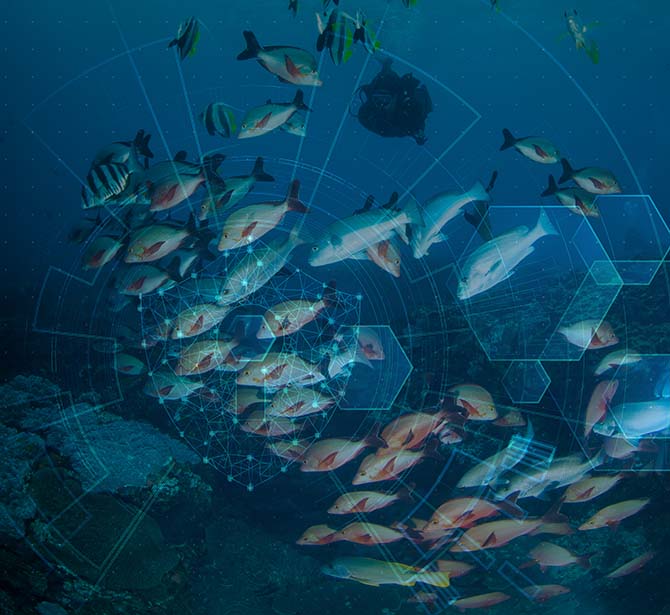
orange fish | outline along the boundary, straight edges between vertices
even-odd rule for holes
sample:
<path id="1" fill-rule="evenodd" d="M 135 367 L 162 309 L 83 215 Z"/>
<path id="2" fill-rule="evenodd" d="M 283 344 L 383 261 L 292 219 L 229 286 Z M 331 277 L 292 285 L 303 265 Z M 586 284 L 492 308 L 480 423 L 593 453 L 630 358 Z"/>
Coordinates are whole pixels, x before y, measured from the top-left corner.
<path id="1" fill-rule="evenodd" d="M 561 567 L 576 564 L 587 570 L 591 567 L 590 558 L 593 554 L 579 556 L 572 553 L 567 549 L 558 545 L 547 542 L 541 542 L 532 549 L 529 553 L 531 560 L 520 567 L 524 568 L 536 564 L 538 564 L 543 573 L 549 567 Z"/>
<path id="2" fill-rule="evenodd" d="M 296 542 L 296 544 L 303 545 L 325 545 L 340 540 L 337 531 L 324 524 L 310 526 Z"/>
<path id="3" fill-rule="evenodd" d="M 436 451 L 436 447 L 429 446 L 424 449 L 416 451 L 404 450 L 380 449 L 374 454 L 365 457 L 351 483 L 356 485 L 395 479 L 402 473 L 420 462 L 427 457 L 442 458 Z"/>
<path id="4" fill-rule="evenodd" d="M 308 449 L 303 458 L 303 462 L 300 468 L 302 472 L 321 472 L 334 470 L 344 465 L 358 456 L 368 447 L 383 447 L 387 444 L 374 432 L 360 440 L 354 440 L 339 438 L 333 438 L 317 441 Z"/>
<path id="5" fill-rule="evenodd" d="M 453 396 L 455 404 L 467 410 L 467 420 L 484 421 L 491 421 L 497 418 L 497 412 L 491 395 L 482 386 L 471 384 L 462 384 L 451 388 L 448 392 Z"/>
<path id="6" fill-rule="evenodd" d="M 346 493 L 340 496 L 328 510 L 329 514 L 352 514 L 369 513 L 387 507 L 398 501 L 405 499 L 410 499 L 409 489 L 403 488 L 394 493 L 389 493 L 370 491 L 359 491 Z"/>
<path id="7" fill-rule="evenodd" d="M 445 529 L 461 528 L 466 529 L 471 527 L 481 519 L 499 515 L 505 509 L 509 508 L 509 504 L 514 504 L 514 496 L 510 502 L 504 500 L 497 503 L 475 497 L 463 497 L 449 500 L 437 508 L 428 522 L 427 526 L 434 528 L 439 527 Z"/>
<path id="8" fill-rule="evenodd" d="M 290 436 L 302 428 L 302 425 L 284 417 L 271 417 L 267 416 L 264 410 L 258 410 L 251 413 L 246 420 L 241 426 L 241 430 L 261 436 L 272 437 L 281 437 Z"/>
<path id="9" fill-rule="evenodd" d="M 459 599 L 452 603 L 452 605 L 462 612 L 467 609 L 474 609 L 487 608 L 498 604 L 510 599 L 511 596 L 502 592 L 492 592 L 490 593 L 482 594 Z"/>
<path id="10" fill-rule="evenodd" d="M 613 380 L 609 381 L 604 381 L 597 384 L 592 394 L 587 407 L 584 425 L 584 437 L 588 437 L 592 431 L 593 425 L 601 421 L 605 415 L 613 397 L 617 391 L 619 384 L 619 380 Z"/>
<path id="11" fill-rule="evenodd" d="M 403 539 L 404 535 L 400 532 L 394 529 L 384 526 L 376 524 L 364 522 L 352 522 L 337 533 L 337 539 L 342 541 L 351 542 L 364 545 L 373 545 L 393 543 Z"/>
<path id="12" fill-rule="evenodd" d="M 551 598 L 569 593 L 571 590 L 567 587 L 555 584 L 549 584 L 545 585 L 534 585 L 523 588 L 523 592 L 527 595 L 530 600 L 541 603 Z"/>
<path id="13" fill-rule="evenodd" d="M 441 572 L 445 572 L 449 574 L 450 579 L 461 577 L 475 569 L 475 566 L 456 560 L 436 560 L 437 569 Z"/>
<path id="14" fill-rule="evenodd" d="M 563 498 L 563 503 L 576 503 L 589 501 L 605 493 L 614 487 L 625 476 L 620 473 L 613 475 L 608 475 L 592 477 L 587 477 L 569 486 L 564 493 Z"/>
<path id="15" fill-rule="evenodd" d="M 381 433 L 381 437 L 391 449 L 413 449 L 423 444 L 428 437 L 442 427 L 447 414 L 443 411 L 435 414 L 431 414 L 419 412 L 405 414 L 397 418 L 386 426 Z"/>
<path id="16" fill-rule="evenodd" d="M 606 507 L 597 512 L 588 520 L 578 527 L 579 530 L 590 530 L 605 527 L 616 529 L 621 521 L 629 517 L 634 515 L 646 507 L 650 501 L 649 497 L 644 499 L 638 499 L 626 500 Z"/>
<path id="17" fill-rule="evenodd" d="M 605 577 L 611 579 L 623 577 L 638 571 L 650 561 L 654 557 L 655 553 L 651 551 L 649 551 L 633 559 L 612 571 Z"/>

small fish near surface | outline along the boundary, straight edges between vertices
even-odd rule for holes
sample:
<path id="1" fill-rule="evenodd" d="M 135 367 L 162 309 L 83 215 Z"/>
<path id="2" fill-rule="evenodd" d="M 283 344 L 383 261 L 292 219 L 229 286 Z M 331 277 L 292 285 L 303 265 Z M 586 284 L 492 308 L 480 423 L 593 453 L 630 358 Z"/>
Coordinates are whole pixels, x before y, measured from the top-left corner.
<path id="1" fill-rule="evenodd" d="M 532 230 L 525 226 L 520 226 L 485 243 L 474 251 L 466 260 L 461 269 L 461 279 L 458 284 L 457 295 L 460 300 L 467 300 L 487 291 L 511 277 L 520 263 L 534 252 L 534 243 L 544 237 L 558 234 L 544 210 L 542 210 L 536 225 Z"/>
<path id="2" fill-rule="evenodd" d="M 587 167 L 577 170 L 573 169 L 567 159 L 562 158 L 561 162 L 563 169 L 563 173 L 559 179 L 559 183 L 563 183 L 572 180 L 582 189 L 592 194 L 600 195 L 621 193 L 621 189 L 613 173 L 607 170 L 596 167 Z"/>
<path id="3" fill-rule="evenodd" d="M 156 261 L 178 250 L 188 238 L 193 237 L 199 232 L 192 217 L 185 225 L 179 225 L 163 223 L 150 225 L 136 230 L 132 234 L 124 259 L 125 263 L 143 263 Z M 211 238 L 211 233 L 201 230 L 201 235 L 195 240 L 204 248 Z"/>
<path id="4" fill-rule="evenodd" d="M 174 318 L 171 324 L 172 328 L 170 336 L 173 340 L 193 337 L 210 330 L 220 324 L 225 317 L 230 311 L 230 306 L 219 306 L 215 304 L 207 303 L 202 304 L 197 304 L 183 310 Z"/>
<path id="5" fill-rule="evenodd" d="M 571 13 L 565 10 L 564 15 L 566 23 L 567 33 L 574 41 L 577 50 L 583 49 L 591 61 L 596 65 L 599 61 L 599 50 L 595 40 L 588 41 L 586 37 L 589 28 L 580 20 L 576 9 Z"/>
<path id="6" fill-rule="evenodd" d="M 265 105 L 258 106 L 248 111 L 242 122 L 237 138 L 242 139 L 252 138 L 264 135 L 273 131 L 289 121 L 292 116 L 299 111 L 312 111 L 304 102 L 302 90 L 298 90 L 293 101 L 284 103 L 274 103 L 269 99 Z"/>
<path id="7" fill-rule="evenodd" d="M 307 386 L 319 383 L 324 380 L 324 375 L 320 372 L 318 364 L 309 363 L 298 355 L 286 352 L 271 352 L 264 356 L 257 357 L 250 361 L 243 370 L 238 373 L 237 380 L 237 385 L 263 387 L 273 389 L 279 389 L 290 385 L 297 386 Z"/>
<path id="8" fill-rule="evenodd" d="M 222 103 L 211 103 L 200 113 L 199 118 L 203 123 L 209 135 L 218 135 L 227 138 L 231 137 L 236 131 L 236 124 L 233 110 L 228 106 Z"/>
<path id="9" fill-rule="evenodd" d="M 321 86 L 322 82 L 319 78 L 316 60 L 312 54 L 303 49 L 287 46 L 261 46 L 252 31 L 243 31 L 247 47 L 237 56 L 238 60 L 255 59 L 265 69 L 279 78 L 283 82 L 301 86 Z"/>
<path id="10" fill-rule="evenodd" d="M 636 514 L 645 508 L 650 502 L 649 498 L 637 499 L 623 501 L 606 507 L 597 512 L 577 528 L 582 531 L 591 530 L 607 527 L 614 529 L 625 519 Z"/>
<path id="11" fill-rule="evenodd" d="M 374 491 L 361 491 L 349 492 L 339 496 L 327 512 L 331 514 L 343 515 L 350 514 L 367 514 L 387 507 L 397 502 L 411 498 L 409 489 L 403 488 L 394 493 L 389 493 Z"/>
<path id="12" fill-rule="evenodd" d="M 304 454 L 300 470 L 304 472 L 322 472 L 335 470 L 357 457 L 367 448 L 387 446 L 374 430 L 372 433 L 362 439 L 356 440 L 341 438 L 329 438 L 315 442 Z"/>
<path id="13" fill-rule="evenodd" d="M 180 24 L 176 37 L 168 43 L 168 48 L 176 46 L 181 60 L 187 57 L 192 57 L 196 52 L 196 46 L 200 38 L 199 22 L 196 17 L 191 17 Z"/>
<path id="14" fill-rule="evenodd" d="M 600 217 L 600 213 L 595 203 L 596 195 L 593 194 L 579 187 L 560 188 L 557 184 L 553 176 L 549 174 L 548 187 L 541 194 L 542 197 L 554 196 L 558 202 L 568 208 L 571 212 L 588 217 L 596 218 Z"/>
<path id="15" fill-rule="evenodd" d="M 308 213 L 308 209 L 299 199 L 300 182 L 294 179 L 290 184 L 285 200 L 279 201 L 263 202 L 245 206 L 235 211 L 225 220 L 218 244 L 218 251 L 229 250 L 248 245 L 262 237 L 280 224 L 288 212 Z"/>
<path id="16" fill-rule="evenodd" d="M 511 148 L 515 149 L 525 157 L 535 162 L 543 164 L 550 164 L 557 163 L 560 159 L 560 154 L 557 148 L 548 140 L 542 137 L 529 136 L 527 137 L 515 138 L 511 132 L 506 127 L 503 131 L 504 142 L 500 148 L 501 151 Z"/>

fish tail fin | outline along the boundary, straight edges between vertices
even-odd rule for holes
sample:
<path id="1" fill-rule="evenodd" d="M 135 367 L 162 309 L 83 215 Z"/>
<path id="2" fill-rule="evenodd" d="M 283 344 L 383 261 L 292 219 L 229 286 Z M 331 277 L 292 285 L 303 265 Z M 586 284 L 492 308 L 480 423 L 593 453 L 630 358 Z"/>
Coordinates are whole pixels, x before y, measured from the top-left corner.
<path id="1" fill-rule="evenodd" d="M 441 588 L 449 587 L 450 583 L 450 573 L 442 571 L 429 571 L 425 570 L 417 574 L 417 580 L 422 583 Z"/>
<path id="2" fill-rule="evenodd" d="M 444 461 L 444 456 L 439 452 L 439 448 L 440 444 L 439 440 L 431 439 L 425 447 L 423 451 L 423 458 L 429 458 L 434 459 L 440 461 Z"/>
<path id="3" fill-rule="evenodd" d="M 590 559 L 598 552 L 590 552 L 590 553 L 577 557 L 576 563 L 581 567 L 586 570 L 590 569 L 592 565 Z"/>
<path id="4" fill-rule="evenodd" d="M 567 523 L 568 519 L 566 515 L 562 514 L 560 511 L 564 501 L 564 497 L 561 497 L 551 506 L 547 512 L 543 515 L 542 520 L 543 523 Z"/>
<path id="5" fill-rule="evenodd" d="M 492 173 L 491 177 L 487 186 L 485 190 L 487 194 L 491 192 L 495 186 L 498 176 L 498 171 L 496 170 L 495 169 Z"/>
<path id="6" fill-rule="evenodd" d="M 289 241 L 293 246 L 297 246 L 308 243 L 312 243 L 313 239 L 310 235 L 306 230 L 302 228 L 302 223 L 301 225 L 299 221 L 292 229 L 289 235 Z"/>
<path id="7" fill-rule="evenodd" d="M 365 441 L 366 445 L 370 447 L 383 448 L 387 448 L 388 446 L 386 442 L 380 435 L 381 427 L 381 423 L 375 423 L 371 432 L 366 436 Z"/>
<path id="8" fill-rule="evenodd" d="M 256 160 L 251 174 L 256 181 L 263 182 L 274 182 L 274 177 L 265 172 L 263 167 L 264 161 L 262 157 L 258 157 Z"/>
<path id="9" fill-rule="evenodd" d="M 585 48 L 586 54 L 591 60 L 593 64 L 599 64 L 599 49 L 595 41 L 591 41 L 590 46 Z"/>
<path id="10" fill-rule="evenodd" d="M 553 176 L 550 173 L 548 180 L 548 186 L 541 194 L 542 197 L 546 197 L 554 195 L 558 190 L 558 186 Z"/>
<path id="11" fill-rule="evenodd" d="M 489 196 L 488 192 L 478 180 L 471 188 L 468 193 L 473 201 L 488 201 L 490 197 Z"/>
<path id="12" fill-rule="evenodd" d="M 300 184 L 299 180 L 295 179 L 291 183 L 287 194 L 286 201 L 288 207 L 288 211 L 292 211 L 300 213 L 308 213 L 309 211 L 307 206 L 299 200 L 299 192 Z"/>
<path id="13" fill-rule="evenodd" d="M 566 158 L 561 158 L 561 163 L 563 171 L 557 183 L 563 183 L 569 181 L 572 177 L 574 173 L 574 169 L 571 166 L 569 162 Z"/>
<path id="14" fill-rule="evenodd" d="M 293 102 L 294 105 L 297 109 L 307 111 L 312 111 L 304 102 L 304 96 L 303 91 L 299 89 L 296 93 Z"/>
<path id="15" fill-rule="evenodd" d="M 237 55 L 237 60 L 245 60 L 252 59 L 256 58 L 259 52 L 264 48 L 260 45 L 252 31 L 244 31 L 243 35 L 245 39 L 247 47 L 241 52 Z"/>
<path id="16" fill-rule="evenodd" d="M 536 231 L 539 237 L 543 236 L 556 235 L 560 234 L 558 232 L 550 220 L 544 209 L 542 209 L 540 213 L 536 227 Z"/>
<path id="17" fill-rule="evenodd" d="M 502 512 L 513 518 L 522 518 L 525 516 L 525 512 L 517 503 L 520 492 L 519 491 L 515 491 L 502 500 L 496 503 L 497 505 Z"/>
<path id="18" fill-rule="evenodd" d="M 336 280 L 331 280 L 325 285 L 322 299 L 325 307 L 337 307 L 339 303 L 337 297 Z"/>
<path id="19" fill-rule="evenodd" d="M 509 129 L 505 128 L 502 130 L 504 141 L 500 148 L 500 152 L 501 151 L 514 147 L 517 141 Z"/>

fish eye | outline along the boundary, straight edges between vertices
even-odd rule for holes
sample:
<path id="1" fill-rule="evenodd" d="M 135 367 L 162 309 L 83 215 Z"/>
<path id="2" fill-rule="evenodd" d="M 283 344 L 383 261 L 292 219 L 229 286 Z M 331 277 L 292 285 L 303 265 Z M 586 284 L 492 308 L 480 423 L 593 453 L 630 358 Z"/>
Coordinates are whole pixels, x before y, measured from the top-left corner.
<path id="1" fill-rule="evenodd" d="M 395 259 L 394 262 L 394 264 L 399 265 L 400 263 L 400 259 Z"/>
<path id="2" fill-rule="evenodd" d="M 314 252 L 318 251 L 318 246 L 313 246 L 312 249 L 313 253 Z"/>
<path id="3" fill-rule="evenodd" d="M 229 236 L 229 232 L 228 234 L 227 232 L 223 234 L 224 239 L 227 239 Z"/>

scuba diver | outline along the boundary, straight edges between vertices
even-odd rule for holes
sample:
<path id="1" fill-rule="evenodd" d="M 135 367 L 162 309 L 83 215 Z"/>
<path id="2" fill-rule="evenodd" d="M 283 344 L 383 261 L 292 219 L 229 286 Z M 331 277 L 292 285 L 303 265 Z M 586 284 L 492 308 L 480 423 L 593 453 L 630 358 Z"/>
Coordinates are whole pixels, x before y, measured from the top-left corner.
<path id="1" fill-rule="evenodd" d="M 361 104 L 355 116 L 366 129 L 383 137 L 399 137 L 412 136 L 419 145 L 426 143 L 425 128 L 426 117 L 433 109 L 431 98 L 425 86 L 410 73 L 400 76 L 391 69 L 392 60 L 386 59 L 381 70 L 369 84 L 361 86 L 358 91 Z"/>

